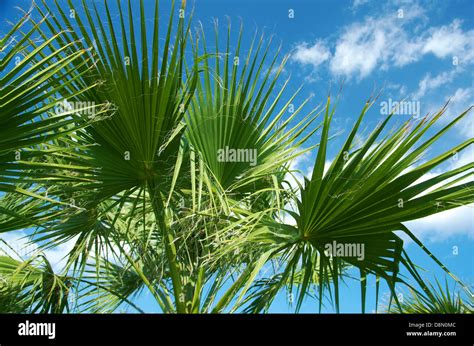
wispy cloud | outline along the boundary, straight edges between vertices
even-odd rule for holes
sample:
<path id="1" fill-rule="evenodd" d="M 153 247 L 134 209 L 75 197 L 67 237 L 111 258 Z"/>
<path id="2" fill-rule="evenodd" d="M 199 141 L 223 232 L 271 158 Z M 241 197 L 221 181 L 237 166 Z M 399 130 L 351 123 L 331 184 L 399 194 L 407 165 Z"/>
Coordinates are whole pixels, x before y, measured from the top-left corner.
<path id="1" fill-rule="evenodd" d="M 423 43 L 423 53 L 433 53 L 437 58 L 457 57 L 460 63 L 467 63 L 469 64 L 474 62 L 474 30 L 464 31 L 461 28 L 462 21 L 458 20 L 454 20 L 451 24 L 437 28 L 433 28 L 429 29 L 428 34 Z"/>
<path id="2" fill-rule="evenodd" d="M 413 95 L 414 99 L 419 99 L 425 96 L 428 92 L 436 89 L 441 86 L 445 85 L 453 81 L 455 76 L 460 73 L 461 69 L 453 69 L 450 71 L 446 71 L 434 76 L 433 77 L 430 73 L 426 74 L 420 82 L 417 91 Z"/>
<path id="3" fill-rule="evenodd" d="M 328 60 L 331 56 L 329 49 L 322 41 L 318 41 L 311 45 L 305 42 L 302 43 L 297 46 L 294 53 L 292 55 L 292 59 L 297 62 L 304 64 L 309 64 L 316 67 Z"/>
<path id="4" fill-rule="evenodd" d="M 470 107 L 474 105 L 474 87 L 470 87 L 466 88 L 458 88 L 452 96 L 448 96 L 445 101 L 450 100 L 450 106 L 448 110 L 447 117 L 443 120 L 446 122 L 455 117 L 459 115 Z M 467 138 L 474 138 L 474 117 L 471 110 L 471 113 L 462 120 L 457 126 L 459 133 L 463 136 Z"/>
<path id="5" fill-rule="evenodd" d="M 441 109 L 449 100 L 449 104 L 445 112 L 439 121 L 439 125 L 445 125 L 455 119 L 455 118 L 474 105 L 474 86 L 468 87 L 459 87 L 443 96 L 438 94 L 430 100 L 430 103 L 423 108 L 428 112 L 435 112 Z M 469 113 L 454 126 L 457 131 L 459 136 L 466 139 L 474 137 L 474 121 L 473 110 Z"/>
<path id="6" fill-rule="evenodd" d="M 424 9 L 415 4 L 410 6 L 405 4 L 403 8 L 396 10 L 391 9 L 380 16 L 368 16 L 364 20 L 349 24 L 343 28 L 340 35 L 334 41 L 332 45 L 323 44 L 320 40 L 313 45 L 309 45 L 305 42 L 299 44 L 293 56 L 293 60 L 306 65 L 310 65 L 315 68 L 327 62 L 326 66 L 333 75 L 361 79 L 365 78 L 375 71 L 380 70 L 387 70 L 395 67 L 399 68 L 419 61 L 426 56 L 431 55 L 441 59 L 456 59 L 455 64 L 464 65 L 474 64 L 474 30 L 462 30 L 462 21 L 456 19 L 448 25 L 433 27 L 426 26 L 424 20 L 427 16 Z"/>

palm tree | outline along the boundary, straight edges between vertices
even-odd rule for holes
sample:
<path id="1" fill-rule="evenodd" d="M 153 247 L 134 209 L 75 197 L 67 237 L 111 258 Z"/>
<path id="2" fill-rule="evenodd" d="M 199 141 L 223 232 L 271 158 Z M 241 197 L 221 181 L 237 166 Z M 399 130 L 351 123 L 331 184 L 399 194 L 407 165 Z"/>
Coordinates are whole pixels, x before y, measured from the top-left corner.
<path id="1" fill-rule="evenodd" d="M 0 188 L 6 193 L 0 197 L 0 228 L 3 232 L 31 228 L 30 240 L 39 250 L 27 258 L 9 253 L 0 258 L 0 270 L 8 295 L 20 297 L 18 305 L 0 298 L 0 310 L 7 312 L 112 312 L 124 305 L 142 311 L 132 300 L 143 291 L 149 291 L 164 313 L 266 312 L 277 294 L 283 290 L 297 291 L 296 312 L 307 297 L 316 296 L 321 310 L 323 298 L 330 294 L 339 312 L 339 282 L 353 266 L 359 269 L 364 312 L 367 277 L 385 280 L 398 306 L 395 285 L 426 287 L 395 231 L 402 231 L 410 237 L 467 291 L 465 287 L 402 223 L 473 202 L 472 182 L 458 183 L 472 174 L 472 163 L 420 182 L 424 175 L 473 143 L 471 139 L 418 166 L 418 160 L 441 136 L 469 113 L 469 109 L 427 139 L 424 138 L 446 109 L 417 122 L 409 121 L 387 133 L 388 116 L 360 146 L 354 142 L 360 126 L 375 98 L 368 99 L 346 141 L 326 172 L 325 165 L 334 108 L 330 97 L 325 104 L 302 115 L 308 99 L 287 118 L 286 110 L 300 92 L 285 98 L 286 80 L 282 88 L 278 83 L 287 58 L 271 54 L 271 42 L 256 35 L 247 54 L 241 54 L 242 27 L 235 41 L 228 24 L 225 48 L 221 50 L 218 25 L 211 45 L 201 29 L 191 31 L 192 15 L 173 4 L 162 40 L 159 5 L 154 6 L 153 25 L 148 28 L 143 1 L 137 7 L 117 1 L 118 19 L 117 25 L 106 1 L 102 12 L 92 0 L 76 8 L 72 2 L 34 5 L 42 21 L 24 20 L 2 39 L 2 68 L 10 68 L 2 80 L 1 122 L 9 127 L 2 134 Z M 295 186 L 289 162 L 301 154 L 318 148 L 312 176 Z M 342 244 L 363 243 L 366 255 L 362 261 L 326 254 L 325 245 L 336 241 Z M 63 267 L 56 274 L 41 252 L 67 242 L 75 243 Z M 255 157 L 251 160 L 220 159 L 218 153 L 227 147 Z M 14 55 L 26 54 L 20 65 L 12 66 Z M 16 34 L 21 38 L 14 47 L 6 45 Z M 318 145 L 309 145 L 319 129 L 321 133 Z M 407 279 L 398 274 L 403 267 L 412 275 Z M 65 99 L 70 107 L 55 111 Z M 72 289 L 77 297 L 73 303 L 69 298 Z M 38 33 L 40 44 L 32 38 L 33 32 Z M 289 214 L 297 223 L 286 222 Z M 19 149 L 21 158 L 11 157 Z"/>
<path id="2" fill-rule="evenodd" d="M 411 290 L 409 297 L 401 302 L 401 307 L 396 307 L 392 312 L 389 308 L 387 312 L 403 313 L 426 314 L 465 314 L 473 312 L 472 301 L 472 296 L 465 299 L 462 298 L 464 292 L 460 291 L 453 294 L 450 292 L 455 291 L 449 287 L 447 280 L 446 279 L 444 288 L 437 279 L 436 281 L 436 286 L 430 283 L 429 282 L 423 292 Z"/>

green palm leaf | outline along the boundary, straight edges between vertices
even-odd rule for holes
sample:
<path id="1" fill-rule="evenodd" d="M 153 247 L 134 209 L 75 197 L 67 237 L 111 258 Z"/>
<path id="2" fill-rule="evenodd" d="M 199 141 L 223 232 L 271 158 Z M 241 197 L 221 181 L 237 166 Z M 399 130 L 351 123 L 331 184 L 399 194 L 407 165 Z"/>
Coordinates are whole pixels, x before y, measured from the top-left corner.
<path id="1" fill-rule="evenodd" d="M 318 129 L 310 127 L 318 114 L 315 109 L 295 124 L 291 124 L 301 113 L 309 99 L 305 100 L 290 116 L 285 117 L 288 107 L 299 93 L 293 95 L 283 105 L 281 100 L 289 80 L 280 88 L 277 83 L 288 57 L 278 64 L 278 52 L 270 59 L 271 40 L 265 45 L 263 34 L 259 40 L 255 36 L 248 53 L 241 57 L 241 42 L 243 31 L 241 27 L 236 44 L 235 51 L 231 51 L 231 27 L 229 23 L 225 50 L 221 52 L 218 45 L 219 40 L 218 29 L 216 23 L 214 63 L 209 59 L 204 60 L 203 76 L 197 85 L 196 94 L 192 100 L 186 121 L 187 127 L 186 136 L 204 163 L 216 185 L 224 191 L 245 193 L 260 191 L 273 186 L 272 176 L 278 177 L 279 182 L 284 175 L 284 164 L 305 151 L 297 149 Z M 198 33 L 203 43 L 201 48 L 198 39 L 195 50 L 202 49 L 204 56 L 210 56 L 203 29 Z M 223 156 L 227 149 L 242 153 L 234 159 Z M 276 98 L 270 97 L 276 93 Z"/>

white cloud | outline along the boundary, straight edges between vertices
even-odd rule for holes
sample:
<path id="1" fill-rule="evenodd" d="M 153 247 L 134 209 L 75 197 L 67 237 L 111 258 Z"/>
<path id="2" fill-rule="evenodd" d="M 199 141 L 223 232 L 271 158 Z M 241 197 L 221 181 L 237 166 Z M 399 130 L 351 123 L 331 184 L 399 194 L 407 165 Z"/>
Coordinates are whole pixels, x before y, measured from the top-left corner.
<path id="1" fill-rule="evenodd" d="M 437 241 L 442 241 L 456 235 L 465 235 L 474 240 L 474 207 L 472 206 L 462 206 L 457 208 L 444 211 L 427 217 L 412 221 L 406 222 L 405 224 L 420 240 Z"/>
<path id="2" fill-rule="evenodd" d="M 472 62 L 474 58 L 474 30 L 463 32 L 460 26 L 462 21 L 454 20 L 450 25 L 434 28 L 429 30 L 429 35 L 425 42 L 423 49 L 423 53 L 431 53 L 440 58 L 457 56 L 461 61 Z"/>
<path id="3" fill-rule="evenodd" d="M 378 28 L 378 22 L 371 19 L 361 25 L 357 24 L 349 28 L 338 41 L 335 50 L 334 56 L 330 63 L 330 68 L 331 72 L 337 75 L 344 75 L 349 76 L 357 74 L 361 78 L 367 76 L 377 65 L 381 61 L 385 51 L 387 40 L 384 31 Z"/>
<path id="4" fill-rule="evenodd" d="M 454 78 L 461 70 L 457 69 L 452 70 L 443 72 L 435 76 L 431 76 L 429 73 L 423 77 L 423 78 L 419 83 L 418 90 L 413 94 L 414 99 L 419 99 L 424 96 L 428 92 L 436 89 L 439 87 L 452 82 Z"/>
<path id="5" fill-rule="evenodd" d="M 469 87 L 467 88 L 459 88 L 451 95 L 445 98 L 444 102 L 450 101 L 450 102 L 445 114 L 440 118 L 440 124 L 446 124 L 461 114 L 474 104 L 474 87 Z M 459 132 L 460 135 L 466 138 L 474 138 L 474 119 L 473 110 L 471 110 L 470 114 L 468 114 L 460 121 L 454 126 Z M 438 105 L 437 109 L 441 108 L 442 105 Z"/>
<path id="6" fill-rule="evenodd" d="M 465 235 L 474 240 L 474 205 L 465 205 L 460 207 L 440 212 L 430 216 L 404 223 L 419 239 L 431 241 L 442 241 L 457 235 Z M 449 163 L 449 170 L 455 169 L 474 161 L 474 150 L 472 147 L 460 154 L 457 160 L 452 159 Z M 425 181 L 442 173 L 443 172 L 439 170 L 425 175 L 414 184 Z M 474 176 L 470 176 L 455 184 L 462 184 L 474 180 Z M 445 183 L 441 183 L 429 189 L 428 193 Z M 407 243 L 411 240 L 405 236 L 401 236 Z M 452 178 L 447 181 L 451 181 L 456 178 Z"/>
<path id="7" fill-rule="evenodd" d="M 30 243 L 27 234 L 23 231 L 14 231 L 12 232 L 0 233 L 0 239 L 2 239 L 9 245 L 0 244 L 0 253 L 3 252 L 19 260 L 18 255 L 23 259 L 27 259 L 39 250 L 38 246 L 34 243 Z M 75 242 L 75 238 L 67 242 L 50 249 L 43 251 L 44 254 L 56 272 L 61 270 L 66 261 L 65 257 L 72 249 Z M 13 248 L 13 251 L 9 248 Z"/>
<path id="8" fill-rule="evenodd" d="M 330 69 L 333 74 L 338 75 L 344 75 L 347 77 L 357 76 L 362 79 L 367 76 L 376 69 L 386 69 L 392 66 L 403 66 L 419 59 L 418 56 L 421 44 L 418 40 L 410 40 L 411 36 L 404 27 L 412 22 L 412 20 L 424 16 L 424 11 L 420 8 L 414 5 L 410 11 L 404 11 L 404 18 L 398 18 L 396 12 L 392 12 L 377 18 L 371 17 L 367 17 L 364 21 L 355 23 L 347 27 L 336 43 L 334 56 L 330 63 Z"/>
<path id="9" fill-rule="evenodd" d="M 305 42 L 302 43 L 297 46 L 292 56 L 293 60 L 303 64 L 309 64 L 316 67 L 328 60 L 331 56 L 330 51 L 322 41 L 317 41 L 315 44 L 311 45 Z"/>
<path id="10" fill-rule="evenodd" d="M 393 10 L 377 17 L 367 17 L 362 21 L 353 23 L 345 27 L 333 45 L 329 46 L 318 40 L 313 46 L 305 43 L 299 45 L 293 57 L 294 61 L 316 67 L 327 62 L 330 72 L 334 75 L 349 78 L 355 77 L 361 79 L 366 77 L 376 70 L 386 70 L 393 67 L 401 67 L 419 61 L 428 54 L 432 54 L 436 57 L 442 59 L 457 57 L 460 65 L 474 63 L 474 30 L 462 31 L 460 20 L 454 20 L 451 24 L 437 27 L 426 27 L 422 20 L 426 18 L 425 11 L 418 5 L 404 6 L 403 19 L 397 16 L 398 12 Z"/>

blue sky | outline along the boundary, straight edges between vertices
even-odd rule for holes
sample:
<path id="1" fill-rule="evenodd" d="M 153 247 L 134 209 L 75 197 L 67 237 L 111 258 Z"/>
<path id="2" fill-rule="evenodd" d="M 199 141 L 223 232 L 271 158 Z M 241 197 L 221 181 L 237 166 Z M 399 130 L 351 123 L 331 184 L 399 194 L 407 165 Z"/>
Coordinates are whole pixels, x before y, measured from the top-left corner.
<path id="1" fill-rule="evenodd" d="M 243 53 L 249 46 L 255 30 L 263 31 L 274 40 L 273 53 L 281 43 L 282 55 L 289 54 L 290 58 L 283 72 L 282 80 L 291 76 L 288 94 L 304 84 L 300 97 L 294 103 L 301 102 L 306 96 L 313 95 L 309 109 L 324 101 L 327 93 L 336 94 L 343 80 L 344 83 L 332 131 L 347 131 L 369 96 L 383 89 L 383 93 L 365 120 L 366 135 L 381 119 L 382 102 L 405 99 L 419 106 L 419 116 L 435 111 L 451 98 L 451 104 L 440 126 L 474 103 L 473 67 L 474 63 L 474 2 L 470 0 L 434 1 L 318 0 L 188 0 L 188 8 L 194 6 L 194 22 L 201 21 L 207 34 L 212 34 L 214 20 L 218 19 L 221 26 L 225 28 L 228 15 L 232 24 L 232 34 L 237 34 L 241 21 L 244 27 Z M 422 239 L 435 254 L 462 280 L 471 286 L 474 282 L 474 221 L 472 205 L 441 213 L 437 215 L 408 223 L 409 228 Z M 472 113 L 464 122 L 450 131 L 432 150 L 433 155 L 474 136 L 474 116 Z M 414 262 L 426 269 L 427 278 L 444 278 L 443 272 L 421 251 L 413 243 L 407 242 L 406 247 Z M 0 0 L 0 33 L 8 28 L 7 20 L 14 21 L 21 17 L 14 6 L 27 8 L 30 1 Z M 352 281 L 341 293 L 342 312 L 360 312 L 360 292 L 358 283 Z M 473 161 L 473 146 L 452 161 L 437 169 L 433 174 Z M 294 166 L 308 174 L 316 153 L 311 153 L 294 162 Z M 276 300 L 271 312 L 290 312 L 283 295 Z M 151 299 L 145 295 L 138 300 L 145 310 L 152 311 L 156 308 Z M 373 310 L 375 282 L 369 282 L 368 311 Z M 334 140 L 329 157 L 334 155 L 342 143 L 344 135 Z M 307 312 L 316 311 L 317 302 L 308 300 L 301 311 Z M 50 255 L 59 259 L 66 249 L 59 249 Z M 401 114 L 396 121 L 403 122 L 414 114 Z M 163 0 L 162 13 L 167 13 L 169 4 Z M 153 1 L 146 1 L 146 7 L 152 8 Z M 325 311 L 332 312 L 329 305 Z M 383 286 L 382 294 L 388 290 Z"/>

